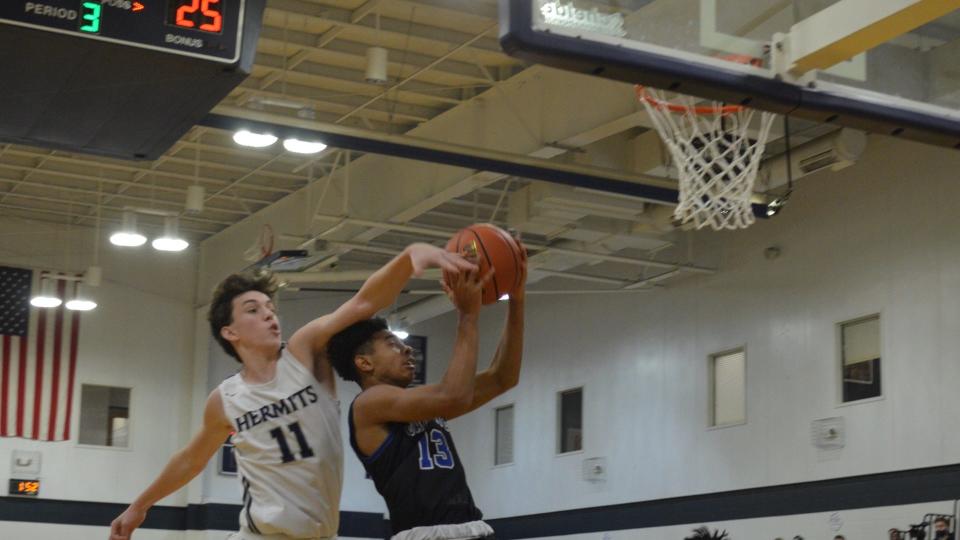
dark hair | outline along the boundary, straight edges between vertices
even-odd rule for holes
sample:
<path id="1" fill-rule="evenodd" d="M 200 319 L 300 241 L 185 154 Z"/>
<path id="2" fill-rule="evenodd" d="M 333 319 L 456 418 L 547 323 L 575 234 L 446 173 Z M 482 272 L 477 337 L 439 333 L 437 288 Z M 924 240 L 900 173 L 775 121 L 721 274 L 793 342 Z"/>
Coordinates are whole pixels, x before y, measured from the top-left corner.
<path id="1" fill-rule="evenodd" d="M 941 522 L 942 522 L 946 525 L 949 525 L 949 519 L 943 516 L 938 516 L 935 520 L 934 518 L 934 523 Z"/>
<path id="2" fill-rule="evenodd" d="M 238 361 L 241 361 L 232 344 L 223 337 L 220 332 L 223 327 L 232 324 L 233 298 L 250 291 L 260 291 L 273 299 L 278 287 L 271 273 L 257 275 L 249 274 L 231 274 L 218 284 L 212 295 L 207 318 L 210 324 L 211 333 L 224 351 Z"/>
<path id="3" fill-rule="evenodd" d="M 728 540 L 729 537 L 726 531 L 722 531 L 716 530 L 712 532 L 710 530 L 707 526 L 702 526 L 693 530 L 694 535 L 684 539 L 687 540 Z"/>
<path id="4" fill-rule="evenodd" d="M 345 380 L 360 383 L 354 359 L 357 354 L 370 352 L 371 341 L 376 333 L 389 329 L 386 320 L 382 318 L 376 317 L 355 323 L 331 337 L 326 346 L 327 354 L 330 362 L 340 377 Z"/>

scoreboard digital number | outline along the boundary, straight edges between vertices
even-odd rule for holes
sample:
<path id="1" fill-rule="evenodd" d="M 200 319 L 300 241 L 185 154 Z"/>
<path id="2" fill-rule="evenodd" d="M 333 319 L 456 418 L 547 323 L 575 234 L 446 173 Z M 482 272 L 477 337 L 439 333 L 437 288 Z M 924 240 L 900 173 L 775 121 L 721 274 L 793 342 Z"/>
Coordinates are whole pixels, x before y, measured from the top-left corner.
<path id="1" fill-rule="evenodd" d="M 40 480 L 20 479 L 15 479 L 11 478 L 9 481 L 9 495 L 14 496 L 19 496 L 38 497 L 40 486 Z"/>
<path id="2" fill-rule="evenodd" d="M 167 23 L 182 28 L 189 28 L 207 32 L 220 33 L 223 26 L 223 20 L 222 7 L 219 0 L 181 0 L 177 1 L 169 0 L 168 7 Z"/>
<path id="3" fill-rule="evenodd" d="M 44 0 L 38 1 L 0 0 L 0 32 L 4 23 L 67 34 L 132 46 L 203 58 L 226 63 L 233 63 L 239 60 L 245 0 Z"/>

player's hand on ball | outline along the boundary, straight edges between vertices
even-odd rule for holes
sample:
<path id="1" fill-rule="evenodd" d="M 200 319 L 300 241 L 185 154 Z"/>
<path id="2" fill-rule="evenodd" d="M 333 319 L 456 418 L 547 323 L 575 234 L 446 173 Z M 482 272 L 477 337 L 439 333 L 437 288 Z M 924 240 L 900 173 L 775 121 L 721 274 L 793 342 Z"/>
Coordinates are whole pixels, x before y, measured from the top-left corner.
<path id="1" fill-rule="evenodd" d="M 465 260 L 461 255 L 447 251 L 441 248 L 424 243 L 416 243 L 409 246 L 407 249 L 413 268 L 413 276 L 420 276 L 425 269 L 433 267 L 441 268 L 445 272 L 460 272 L 474 270 L 478 269 L 475 263 Z"/>
<path id="2" fill-rule="evenodd" d="M 525 290 L 527 279 L 528 254 L 525 246 L 521 240 L 518 232 L 512 230 L 513 237 L 519 249 L 521 256 L 521 261 L 518 267 L 519 276 L 515 290 L 510 295 L 510 300 L 525 300 Z"/>
<path id="3" fill-rule="evenodd" d="M 493 275 L 493 270 L 489 269 L 485 275 L 481 276 L 478 270 L 463 272 L 445 272 L 441 285 L 455 307 L 461 314 L 477 314 L 482 304 L 482 294 L 483 288 Z"/>

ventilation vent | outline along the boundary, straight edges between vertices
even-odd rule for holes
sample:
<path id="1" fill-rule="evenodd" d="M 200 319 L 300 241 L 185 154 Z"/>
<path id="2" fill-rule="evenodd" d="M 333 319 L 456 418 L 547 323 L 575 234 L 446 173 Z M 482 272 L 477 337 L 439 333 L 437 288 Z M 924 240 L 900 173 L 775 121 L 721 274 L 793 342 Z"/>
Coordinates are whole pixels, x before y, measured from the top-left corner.
<path id="1" fill-rule="evenodd" d="M 800 170 L 805 174 L 809 174 L 832 165 L 838 161 L 838 157 L 836 153 L 832 148 L 800 160 L 798 165 Z"/>

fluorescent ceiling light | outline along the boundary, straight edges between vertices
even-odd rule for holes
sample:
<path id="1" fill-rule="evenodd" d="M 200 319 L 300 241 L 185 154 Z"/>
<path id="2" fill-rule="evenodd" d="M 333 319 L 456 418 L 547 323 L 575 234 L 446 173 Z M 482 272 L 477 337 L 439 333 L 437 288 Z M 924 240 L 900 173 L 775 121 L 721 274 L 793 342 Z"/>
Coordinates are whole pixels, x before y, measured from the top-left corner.
<path id="1" fill-rule="evenodd" d="M 136 228 L 136 219 L 135 214 L 131 211 L 124 211 L 122 223 L 120 230 L 110 236 L 110 242 L 115 245 L 123 247 L 134 247 L 142 245 L 146 242 L 146 237 L 139 233 Z"/>
<path id="2" fill-rule="evenodd" d="M 30 302 L 34 307 L 45 308 L 52 308 L 60 306 L 62 303 L 61 299 L 54 297 L 50 296 L 46 296 L 40 295 L 41 296 L 36 296 L 31 299 Z"/>
<path id="3" fill-rule="evenodd" d="M 152 247 L 160 251 L 174 252 L 183 251 L 189 246 L 189 242 L 180 238 L 162 237 L 152 241 Z"/>
<path id="4" fill-rule="evenodd" d="M 320 142 L 315 142 L 303 141 L 293 138 L 288 138 L 283 141 L 283 145 L 286 150 L 292 153 L 305 154 L 313 154 L 318 153 L 325 149 L 327 145 Z"/>
<path id="5" fill-rule="evenodd" d="M 115 245 L 123 247 L 134 247 L 142 245 L 147 241 L 146 237 L 138 233 L 117 232 L 110 236 L 110 242 Z"/>
<path id="6" fill-rule="evenodd" d="M 66 308 L 70 310 L 77 311 L 89 311 L 94 309 L 98 306 L 94 301 L 85 299 L 74 299 L 66 302 Z"/>
<path id="7" fill-rule="evenodd" d="M 250 147 L 261 148 L 269 146 L 275 143 L 278 139 L 275 135 L 269 134 L 254 133 L 247 130 L 240 130 L 233 135 L 233 139 L 237 144 Z"/>
<path id="8" fill-rule="evenodd" d="M 182 251 L 189 246 L 189 242 L 181 238 L 178 231 L 178 218 L 174 216 L 166 216 L 164 222 L 164 233 L 162 237 L 157 238 L 152 241 L 152 246 L 159 251 L 175 252 Z"/>

